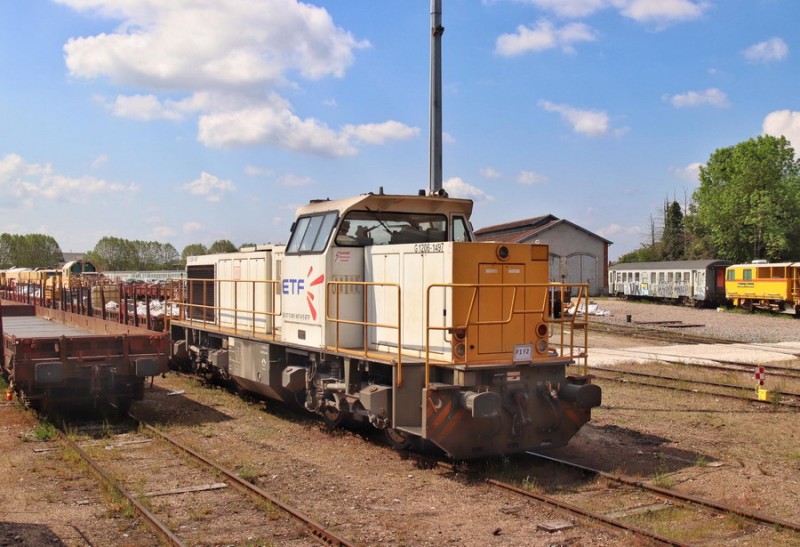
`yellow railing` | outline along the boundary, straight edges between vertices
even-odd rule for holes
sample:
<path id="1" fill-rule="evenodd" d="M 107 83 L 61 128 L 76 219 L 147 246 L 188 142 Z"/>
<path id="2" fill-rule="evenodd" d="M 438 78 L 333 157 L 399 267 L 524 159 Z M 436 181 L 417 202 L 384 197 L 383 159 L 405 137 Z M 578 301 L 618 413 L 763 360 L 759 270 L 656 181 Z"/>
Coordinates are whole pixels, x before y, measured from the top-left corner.
<path id="1" fill-rule="evenodd" d="M 399 283 L 366 282 L 362 281 L 328 281 L 326 285 L 326 294 L 335 296 L 329 300 L 326 309 L 326 320 L 335 324 L 335 344 L 334 348 L 337 352 L 348 353 L 359 356 L 368 357 L 369 353 L 369 342 L 368 331 L 369 327 L 395 329 L 398 333 L 397 356 L 396 360 L 397 366 L 397 385 L 402 387 L 402 324 L 400 318 L 402 318 L 402 306 L 401 289 Z M 388 324 L 369 321 L 369 287 L 383 287 L 396 289 L 397 301 L 397 324 Z M 342 294 L 352 294 L 339 288 L 348 286 L 359 287 L 362 298 L 362 311 L 364 319 L 360 321 L 341 318 L 341 311 L 340 298 Z M 363 347 L 359 352 L 353 349 L 341 347 L 340 325 L 352 325 L 361 326 L 363 330 Z M 333 316 L 330 308 L 331 300 L 333 300 Z"/>
<path id="2" fill-rule="evenodd" d="M 179 307 L 178 319 L 193 326 L 214 327 L 227 332 L 231 331 L 235 334 L 263 334 L 275 340 L 275 319 L 281 316 L 279 292 L 280 280 L 242 280 L 189 278 L 182 280 L 184 295 L 175 302 Z M 221 291 L 231 287 L 233 307 L 218 305 Z M 248 308 L 236 307 L 241 293 L 250 295 Z M 255 328 L 259 320 L 264 321 L 264 328 L 261 332 Z M 258 287 L 263 287 L 260 291 L 264 301 L 257 301 Z M 231 324 L 223 320 L 223 313 L 228 313 L 224 319 L 232 318 Z M 250 322 L 249 328 L 240 324 L 247 322 Z M 272 321 L 272 328 L 268 328 L 270 318 Z M 260 310 L 258 304 L 263 304 Z"/>
<path id="3" fill-rule="evenodd" d="M 425 386 L 430 384 L 430 370 L 432 366 L 451 364 L 451 362 L 434 361 L 430 356 L 431 338 L 432 331 L 443 331 L 450 332 L 461 330 L 468 334 L 470 327 L 495 326 L 509 325 L 516 317 L 530 315 L 539 315 L 548 326 L 548 334 L 552 332 L 551 325 L 560 324 L 559 356 L 575 359 L 584 359 L 584 374 L 587 374 L 587 362 L 588 332 L 586 328 L 588 321 L 588 284 L 541 283 L 519 284 L 479 284 L 442 283 L 429 285 L 426 292 L 425 315 Z M 459 321 L 454 319 L 452 325 L 431 325 L 431 293 L 436 288 L 445 290 L 463 288 L 471 291 L 470 301 L 464 318 Z M 503 289 L 512 290 L 508 311 L 502 310 L 499 315 L 504 318 L 497 320 L 470 320 L 474 313 L 481 289 Z M 517 295 L 525 289 L 543 289 L 541 306 L 533 309 L 517 309 Z M 578 288 L 578 294 L 574 297 L 576 314 L 566 318 L 563 311 L 566 289 Z M 557 288 L 562 306 L 561 318 L 556 318 L 548 312 L 548 300 Z M 583 351 L 576 355 L 574 343 L 575 324 L 583 326 L 584 334 Z M 565 343 L 564 324 L 570 324 L 569 342 Z M 460 365 L 471 366 L 465 352 L 464 361 Z M 583 302 L 583 311 L 580 313 L 580 303 Z M 583 321 L 575 322 L 579 317 L 583 317 Z M 563 350 L 568 346 L 568 354 Z M 466 333 L 464 343 L 467 344 Z"/>

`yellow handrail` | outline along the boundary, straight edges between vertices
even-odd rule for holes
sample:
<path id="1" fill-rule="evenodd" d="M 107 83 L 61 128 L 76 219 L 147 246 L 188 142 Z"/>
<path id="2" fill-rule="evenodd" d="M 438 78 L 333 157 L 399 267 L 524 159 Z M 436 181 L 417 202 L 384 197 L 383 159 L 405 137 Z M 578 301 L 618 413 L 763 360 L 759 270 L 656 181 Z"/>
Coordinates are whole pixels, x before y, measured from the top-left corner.
<path id="1" fill-rule="evenodd" d="M 369 346 L 368 331 L 369 327 L 396 329 L 398 333 L 397 358 L 397 386 L 402 386 L 403 379 L 402 372 L 402 307 L 401 288 L 398 283 L 370 282 L 362 281 L 327 281 L 326 286 L 326 294 L 335 294 L 334 305 L 335 316 L 330 315 L 330 299 L 326 306 L 326 320 L 335 323 L 335 351 L 349 353 L 365 357 L 369 356 Z M 367 287 L 384 287 L 395 288 L 397 292 L 397 325 L 369 322 L 369 299 Z M 363 321 L 340 319 L 340 296 L 344 292 L 339 290 L 339 286 L 352 286 L 361 287 Z M 340 328 L 341 324 L 350 325 L 360 325 L 363 329 L 363 352 L 355 352 L 350 348 L 341 348 L 340 343 Z"/>
<path id="2" fill-rule="evenodd" d="M 212 325 L 217 326 L 221 329 L 231 328 L 235 334 L 248 333 L 255 336 L 257 319 L 263 316 L 266 326 L 268 317 L 274 319 L 281 316 L 280 299 L 276 297 L 275 287 L 279 286 L 280 280 L 242 280 L 189 278 L 181 281 L 186 281 L 186 298 L 178 297 L 179 315 L 179 320 L 187 322 L 192 325 L 198 323 L 205 327 Z M 237 303 L 239 299 L 239 287 L 246 286 L 250 288 L 251 297 L 248 308 L 231 307 L 221 306 L 213 302 L 208 305 L 212 293 L 217 298 L 225 284 L 232 284 L 233 302 Z M 256 292 L 259 285 L 266 286 L 264 305 L 269 304 L 269 309 L 257 309 Z M 232 328 L 222 324 L 222 312 L 230 312 L 232 316 Z M 240 328 L 240 317 L 248 315 L 251 317 L 249 329 Z M 273 324 L 272 330 L 265 328 L 263 334 L 275 340 L 276 331 Z M 198 283 L 200 287 L 200 303 L 195 302 Z M 218 316 L 218 320 L 208 318 Z M 206 313 L 207 309 L 215 313 Z"/>

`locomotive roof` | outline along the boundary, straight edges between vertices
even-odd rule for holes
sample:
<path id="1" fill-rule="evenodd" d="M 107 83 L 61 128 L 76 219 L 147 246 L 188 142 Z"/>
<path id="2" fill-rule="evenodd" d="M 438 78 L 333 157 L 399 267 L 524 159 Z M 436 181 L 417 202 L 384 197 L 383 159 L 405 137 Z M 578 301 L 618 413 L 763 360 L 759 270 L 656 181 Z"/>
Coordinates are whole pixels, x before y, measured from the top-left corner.
<path id="1" fill-rule="evenodd" d="M 712 266 L 727 266 L 732 264 L 732 261 L 710 259 L 704 260 L 671 261 L 651 262 L 625 263 L 616 264 L 609 267 L 609 271 L 641 271 L 645 270 L 649 271 L 654 270 L 692 270 L 705 269 Z"/>
<path id="2" fill-rule="evenodd" d="M 459 214 L 469 218 L 473 207 L 473 202 L 467 199 L 422 195 L 402 195 L 374 194 L 370 193 L 354 197 L 331 200 L 316 200 L 297 209 L 296 217 L 329 211 L 337 211 L 341 214 L 350 210 L 361 210 L 397 212 L 414 212 L 452 214 Z"/>

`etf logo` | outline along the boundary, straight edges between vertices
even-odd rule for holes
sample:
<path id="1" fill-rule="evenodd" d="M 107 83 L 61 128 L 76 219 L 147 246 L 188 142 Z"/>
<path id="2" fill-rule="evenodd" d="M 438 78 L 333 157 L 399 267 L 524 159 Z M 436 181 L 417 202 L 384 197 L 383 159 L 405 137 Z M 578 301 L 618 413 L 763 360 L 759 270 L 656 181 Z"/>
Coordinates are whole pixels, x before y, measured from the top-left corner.
<path id="1" fill-rule="evenodd" d="M 298 295 L 305 292 L 306 280 L 310 278 L 313 272 L 313 266 L 309 268 L 309 270 L 306 279 L 302 279 L 286 278 L 282 280 L 282 295 Z M 306 297 L 309 309 L 313 320 L 316 320 L 317 316 L 317 312 L 315 307 L 313 304 L 314 296 L 311 292 L 307 292 Z M 323 283 L 325 277 L 323 273 L 309 283 L 309 288 Z"/>

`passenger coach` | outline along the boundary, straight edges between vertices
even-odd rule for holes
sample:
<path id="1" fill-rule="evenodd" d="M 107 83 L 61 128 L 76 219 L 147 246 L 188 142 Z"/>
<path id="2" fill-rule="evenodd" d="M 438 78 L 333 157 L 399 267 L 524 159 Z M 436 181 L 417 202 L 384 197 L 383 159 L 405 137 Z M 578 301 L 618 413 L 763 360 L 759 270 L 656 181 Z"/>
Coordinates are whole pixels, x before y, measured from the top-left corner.
<path id="1" fill-rule="evenodd" d="M 609 267 L 609 294 L 616 297 L 648 299 L 701 307 L 718 305 L 726 301 L 725 284 L 725 268 L 733 263 L 729 261 L 719 260 L 695 260 L 693 261 L 678 261 L 622 263 Z"/>

